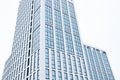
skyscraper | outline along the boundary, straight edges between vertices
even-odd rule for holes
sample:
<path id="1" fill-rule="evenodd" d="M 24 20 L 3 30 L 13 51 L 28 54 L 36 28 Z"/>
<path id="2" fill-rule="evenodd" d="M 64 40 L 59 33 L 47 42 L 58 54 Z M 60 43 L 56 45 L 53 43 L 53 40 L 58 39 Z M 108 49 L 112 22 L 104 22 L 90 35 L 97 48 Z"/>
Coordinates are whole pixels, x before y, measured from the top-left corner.
<path id="1" fill-rule="evenodd" d="M 21 0 L 20 2 L 17 20 L 16 27 L 13 44 L 12 53 L 10 57 L 6 62 L 3 76 L 3 80 L 25 80 L 51 80 L 49 79 L 56 80 L 70 80 L 77 79 L 75 80 L 82 79 L 88 79 L 87 76 L 85 64 L 84 60 L 83 55 L 79 33 L 77 22 L 74 9 L 73 1 L 71 0 Z"/>
<path id="2" fill-rule="evenodd" d="M 105 51 L 92 47 L 85 45 L 84 46 L 84 52 L 86 65 L 89 77 L 90 80 L 115 80 L 110 66 L 107 56 Z"/>
<path id="3" fill-rule="evenodd" d="M 21 0 L 20 3 L 18 11 L 18 15 L 16 25 L 12 50 L 12 54 L 6 62 L 2 80 L 90 80 L 87 74 L 87 72 L 85 60 L 82 49 L 82 45 L 80 39 L 78 27 L 74 8 L 74 4 L 73 0 Z"/>

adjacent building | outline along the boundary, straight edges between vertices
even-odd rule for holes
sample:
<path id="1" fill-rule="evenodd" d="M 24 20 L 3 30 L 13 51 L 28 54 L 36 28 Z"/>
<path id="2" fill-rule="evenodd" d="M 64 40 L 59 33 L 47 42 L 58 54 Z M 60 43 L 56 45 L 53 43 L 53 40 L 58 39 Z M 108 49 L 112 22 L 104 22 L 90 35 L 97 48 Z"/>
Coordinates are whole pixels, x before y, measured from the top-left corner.
<path id="1" fill-rule="evenodd" d="M 17 19 L 12 50 L 11 55 L 7 61 L 6 61 L 4 70 L 2 80 L 93 80 L 93 78 L 89 77 L 89 71 L 87 71 L 86 60 L 85 56 L 84 55 L 80 38 L 77 21 L 74 8 L 74 4 L 73 0 L 20 0 L 20 4 L 19 6 Z M 104 65 L 98 64 L 102 66 Z M 106 80 L 108 79 L 104 79 L 102 80 Z M 115 79 L 110 79 L 113 80 Z"/>
<path id="2" fill-rule="evenodd" d="M 84 49 L 85 61 L 87 69 L 88 77 L 89 75 L 89 80 L 115 80 L 110 66 L 107 56 L 106 52 L 100 49 L 95 48 L 90 46 L 84 45 Z"/>

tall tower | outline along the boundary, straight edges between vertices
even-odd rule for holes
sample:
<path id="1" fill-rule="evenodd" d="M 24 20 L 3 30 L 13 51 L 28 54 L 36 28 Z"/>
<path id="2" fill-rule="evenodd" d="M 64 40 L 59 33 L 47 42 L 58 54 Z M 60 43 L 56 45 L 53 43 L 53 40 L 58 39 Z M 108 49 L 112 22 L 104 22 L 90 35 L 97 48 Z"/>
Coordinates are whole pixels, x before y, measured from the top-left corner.
<path id="1" fill-rule="evenodd" d="M 15 32 L 12 50 L 12 53 L 10 57 L 6 62 L 3 76 L 2 80 L 74 80 L 72 79 L 79 80 L 88 80 L 87 73 L 85 65 L 80 38 L 79 33 L 76 17 L 74 7 L 73 0 L 21 0 L 20 2 Z"/>

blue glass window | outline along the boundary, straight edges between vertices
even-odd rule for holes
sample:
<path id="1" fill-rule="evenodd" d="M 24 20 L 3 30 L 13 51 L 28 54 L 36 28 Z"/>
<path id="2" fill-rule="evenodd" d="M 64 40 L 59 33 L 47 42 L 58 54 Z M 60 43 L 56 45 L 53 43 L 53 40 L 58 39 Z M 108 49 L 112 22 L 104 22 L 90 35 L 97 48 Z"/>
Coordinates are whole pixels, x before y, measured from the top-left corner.
<path id="1" fill-rule="evenodd" d="M 64 71 L 67 71 L 66 61 L 66 57 L 64 53 L 63 52 L 62 56 L 63 61 L 62 59 L 63 62 L 63 67 Z"/>
<path id="2" fill-rule="evenodd" d="M 57 64 L 59 71 L 61 68 L 61 63 L 60 54 L 61 53 L 57 52 Z"/>
<path id="3" fill-rule="evenodd" d="M 70 80 L 73 80 L 73 76 L 74 75 L 70 74 Z"/>
<path id="4" fill-rule="evenodd" d="M 45 69 L 45 78 L 48 79 L 49 79 L 49 69 Z"/>
<path id="5" fill-rule="evenodd" d="M 73 3 L 69 2 L 68 4 L 69 6 L 70 16 L 74 18 L 75 18 L 75 12 Z"/>
<path id="6" fill-rule="evenodd" d="M 55 69 L 55 55 L 53 49 L 51 52 L 51 58 L 52 68 Z"/>
<path id="7" fill-rule="evenodd" d="M 54 9 L 59 11 L 60 9 L 60 0 L 54 0 Z"/>
<path id="8" fill-rule="evenodd" d="M 64 14 L 68 14 L 67 3 L 67 1 L 65 0 L 61 0 L 62 4 L 62 11 Z"/>
<path id="9" fill-rule="evenodd" d="M 47 25 L 51 25 L 51 27 L 53 23 L 51 22 L 53 22 L 52 19 L 53 21 L 52 14 L 52 8 L 47 6 L 45 6 L 45 22 Z"/>
<path id="10" fill-rule="evenodd" d="M 47 49 L 45 49 L 45 67 L 48 68 L 49 68 L 49 50 Z"/>
<path id="11" fill-rule="evenodd" d="M 54 48 L 54 40 L 53 27 L 48 25 L 45 25 L 45 30 L 46 28 L 45 34 L 46 32 L 45 37 L 46 47 L 50 48 Z"/>
<path id="12" fill-rule="evenodd" d="M 56 75 L 55 70 L 52 70 L 52 80 L 56 80 Z"/>
<path id="13" fill-rule="evenodd" d="M 62 74 L 59 70 L 58 73 L 58 80 L 62 80 Z"/>
<path id="14" fill-rule="evenodd" d="M 68 80 L 68 76 L 67 73 L 64 73 L 64 80 Z"/>
<path id="15" fill-rule="evenodd" d="M 72 73 L 72 69 L 71 58 L 69 54 L 68 57 L 68 64 L 69 72 Z"/>
<path id="16" fill-rule="evenodd" d="M 73 70 L 75 73 L 76 74 L 77 73 L 77 69 L 75 57 L 73 57 Z"/>
<path id="17" fill-rule="evenodd" d="M 78 75 L 75 75 L 75 80 L 78 80 Z"/>

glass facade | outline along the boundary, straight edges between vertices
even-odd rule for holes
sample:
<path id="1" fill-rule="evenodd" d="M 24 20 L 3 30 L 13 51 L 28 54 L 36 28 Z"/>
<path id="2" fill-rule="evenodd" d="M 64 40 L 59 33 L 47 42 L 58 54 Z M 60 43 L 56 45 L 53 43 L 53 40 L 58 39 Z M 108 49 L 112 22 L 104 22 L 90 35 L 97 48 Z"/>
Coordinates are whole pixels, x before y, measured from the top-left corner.
<path id="1" fill-rule="evenodd" d="M 89 77 L 89 80 L 115 80 L 113 75 L 112 72 L 111 67 L 110 69 L 110 64 L 109 64 L 107 56 L 105 51 L 103 51 L 99 49 L 94 48 L 86 45 L 84 45 L 84 51 L 85 55 L 84 53 L 86 60 L 85 59 L 87 66 L 86 65 L 87 69 L 87 70 L 89 74 L 88 73 Z"/>
<path id="2" fill-rule="evenodd" d="M 21 0 L 20 3 L 18 11 L 18 15 L 16 25 L 12 50 L 12 54 L 6 62 L 2 80 L 91 80 L 96 79 L 107 80 L 110 75 L 110 80 L 113 80 L 112 76 L 111 78 L 112 73 L 111 72 L 105 72 L 105 70 L 110 70 L 110 66 L 106 57 L 108 56 L 101 57 L 103 55 L 97 56 L 99 55 L 94 55 L 94 57 L 98 56 L 98 60 L 91 58 L 93 55 L 90 48 L 89 51 L 88 49 L 89 55 L 86 53 L 83 54 L 82 46 L 79 33 L 77 21 L 75 13 L 74 4 L 73 0 Z M 99 72 L 101 71 L 100 75 L 97 75 L 98 70 Z M 85 59 L 84 54 L 87 55 Z M 91 76 L 87 74 L 92 73 Z M 103 62 L 104 59 L 107 62 Z M 107 65 L 109 66 L 105 67 L 103 67 Z M 94 65 L 94 64 L 98 64 L 99 65 Z M 89 63 L 87 62 L 85 61 L 89 61 Z M 97 68 L 96 70 L 93 68 Z M 109 74 L 108 76 L 107 73 Z"/>
<path id="3" fill-rule="evenodd" d="M 45 69 L 49 70 L 49 73 L 51 73 L 51 78 L 49 79 L 56 80 L 73 80 L 75 77 L 75 80 L 79 80 L 82 76 L 83 80 L 87 78 L 87 73 L 84 59 L 82 49 L 79 33 L 77 22 L 76 18 L 75 13 L 73 2 L 74 1 L 68 0 L 46 0 L 45 3 L 45 51 L 46 49 L 45 56 Z M 48 75 L 46 75 L 46 78 L 48 78 Z M 79 59 L 79 62 L 76 60 Z M 81 64 L 80 62 L 81 60 Z"/>

